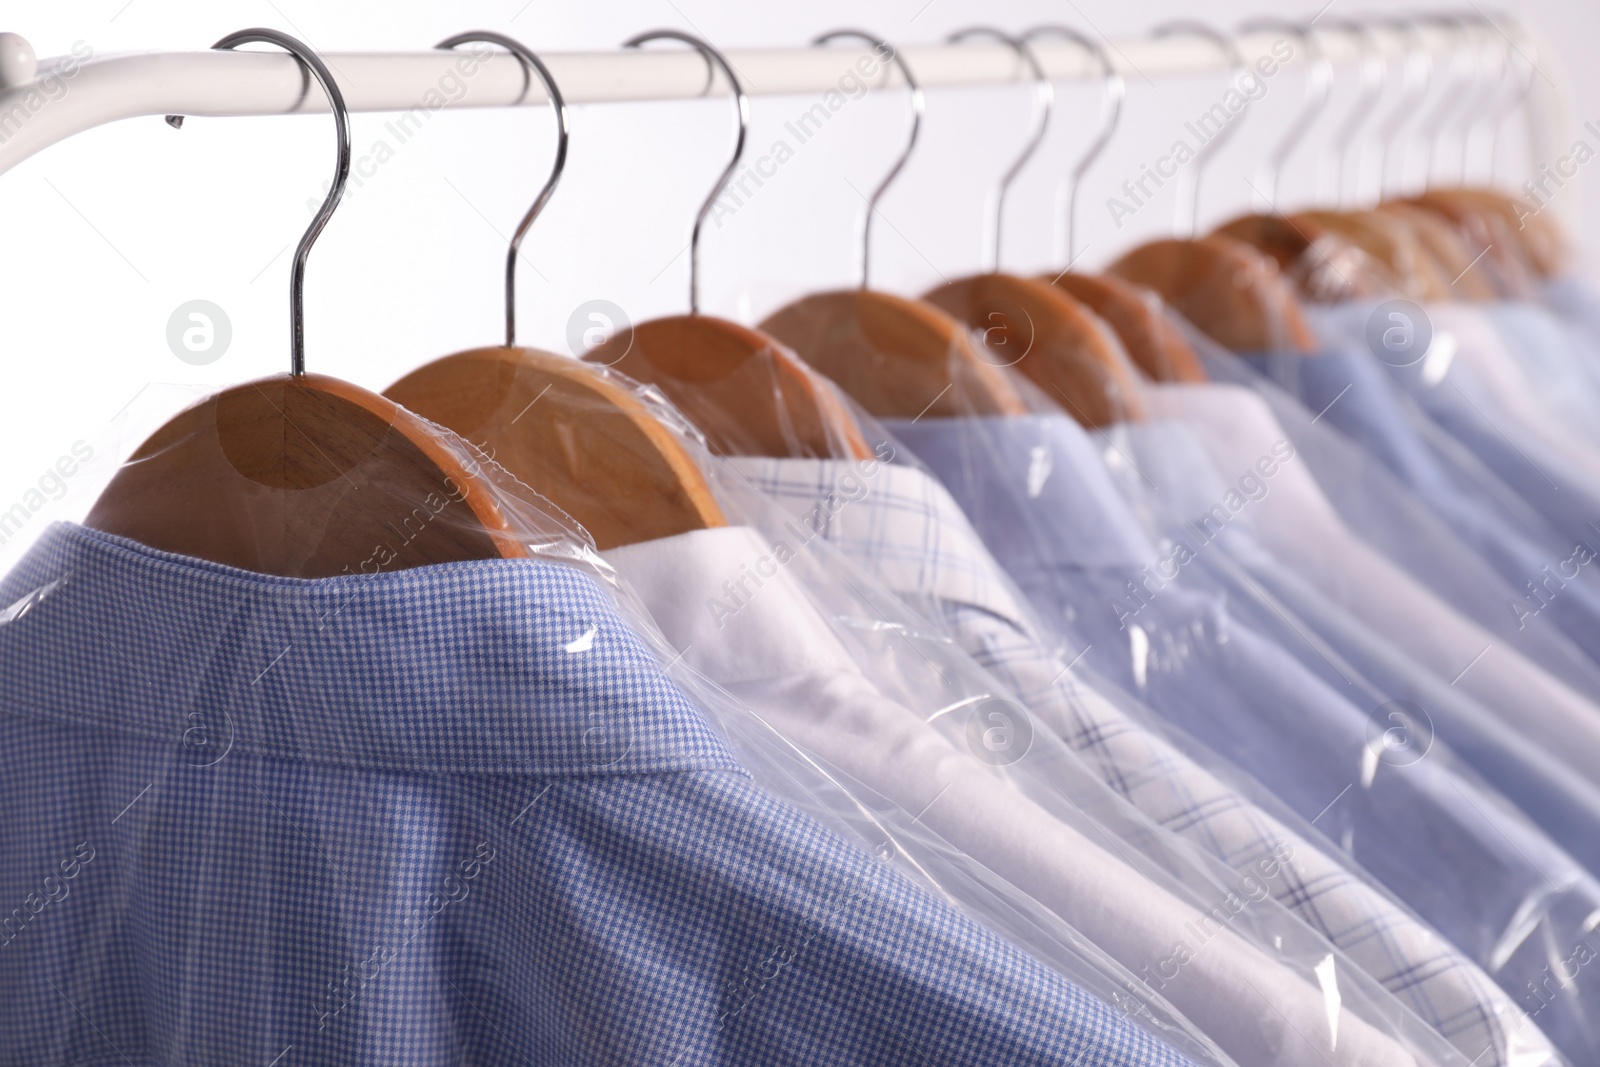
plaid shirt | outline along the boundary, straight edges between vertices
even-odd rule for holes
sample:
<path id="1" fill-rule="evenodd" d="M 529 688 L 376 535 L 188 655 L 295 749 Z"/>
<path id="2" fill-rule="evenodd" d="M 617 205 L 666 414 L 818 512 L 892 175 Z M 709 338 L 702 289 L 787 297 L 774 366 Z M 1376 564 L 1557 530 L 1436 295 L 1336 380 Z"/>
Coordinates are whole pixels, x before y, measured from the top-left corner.
<path id="1" fill-rule="evenodd" d="M 0 1062 L 11 1064 L 762 1064 L 1007 1063 L 1180 1067 L 1186 1060 L 1022 953 L 757 788 L 587 574 L 537 561 L 482 561 L 319 581 L 279 579 L 174 556 L 89 530 L 53 526 L 0 587 L 0 899 Z"/>
<path id="2" fill-rule="evenodd" d="M 1275 898 L 1330 941 L 1478 1065 L 1551 1062 L 1551 1046 L 1494 982 L 1447 941 L 1320 849 L 1242 796 L 1097 692 L 1074 682 L 1069 656 L 1053 651 L 1002 571 L 944 486 L 914 467 L 883 465 L 867 480 L 841 461 L 738 458 L 729 460 L 742 475 L 913 604 L 941 620 L 958 645 L 1020 695 L 1033 713 L 1076 750 L 1104 781 L 1158 823 L 1194 842 L 1242 874 L 1275 852 L 1293 857 L 1269 883 Z M 837 488 L 845 478 L 867 489 L 841 496 Z"/>

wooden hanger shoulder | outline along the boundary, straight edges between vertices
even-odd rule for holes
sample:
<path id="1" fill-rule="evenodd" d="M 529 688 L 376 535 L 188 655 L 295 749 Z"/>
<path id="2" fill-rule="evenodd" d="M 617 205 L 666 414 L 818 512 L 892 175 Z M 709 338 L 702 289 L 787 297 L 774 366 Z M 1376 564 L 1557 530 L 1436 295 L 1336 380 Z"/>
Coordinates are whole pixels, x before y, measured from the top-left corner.
<path id="1" fill-rule="evenodd" d="M 1401 218 L 1372 211 L 1309 211 L 1292 216 L 1291 221 L 1298 225 L 1319 225 L 1343 235 L 1387 267 L 1401 294 L 1415 300 L 1430 301 L 1448 299 L 1450 294 L 1448 277 Z"/>
<path id="2" fill-rule="evenodd" d="M 409 409 L 462 435 L 521 481 L 565 511 L 589 532 L 600 550 L 727 523 L 706 479 L 682 444 L 637 397 L 579 360 L 530 349 L 498 346 L 461 352 L 429 363 L 396 382 L 384 394 Z"/>
<path id="3" fill-rule="evenodd" d="M 1065 272 L 1048 279 L 1052 284 L 1066 292 L 1088 308 L 1116 332 L 1130 358 L 1151 380 L 1170 382 L 1203 382 L 1207 377 L 1194 350 L 1162 314 L 1160 298 L 1150 291 L 1113 276 Z"/>
<path id="4" fill-rule="evenodd" d="M 1112 264 L 1106 272 L 1151 289 L 1201 331 L 1231 350 L 1245 352 L 1284 350 L 1311 351 L 1316 341 L 1294 294 L 1277 269 L 1276 263 L 1241 241 L 1223 234 L 1215 234 L 1196 240 L 1162 239 L 1139 246 Z"/>
<path id="5" fill-rule="evenodd" d="M 426 564 L 528 555 L 511 532 L 492 488 L 478 478 L 469 456 L 437 427 L 377 395 L 340 380 L 319 375 L 284 375 L 232 387 L 181 412 L 149 437 L 115 475 L 85 520 L 89 526 L 159 549 L 267 574 L 306 578 L 409 568 Z"/>
<path id="6" fill-rule="evenodd" d="M 1486 256 L 1499 262 L 1508 280 L 1516 282 L 1518 272 L 1539 277 L 1552 277 L 1567 269 L 1569 250 L 1558 222 L 1549 213 L 1533 210 L 1526 202 L 1498 191 L 1474 188 L 1432 189 L 1411 199 L 1412 203 L 1442 215 L 1456 225 L 1471 248 L 1486 250 Z"/>
<path id="7" fill-rule="evenodd" d="M 1016 414 L 1026 410 L 1014 387 L 998 367 L 983 360 L 974 349 L 965 324 L 928 302 L 871 290 L 853 289 L 810 295 L 775 312 L 763 322 L 761 328 L 794 350 L 802 359 L 829 378 L 871 414 L 883 418 L 945 417 L 961 414 Z"/>
<path id="8" fill-rule="evenodd" d="M 633 379 L 655 385 L 703 432 L 713 450 L 722 454 L 833 457 L 841 449 L 858 458 L 868 458 L 872 451 L 850 411 L 785 347 L 769 335 L 717 317 L 691 315 L 656 319 L 621 331 L 583 357 L 590 362 L 612 366 Z"/>
<path id="9" fill-rule="evenodd" d="M 1239 240 L 1274 260 L 1280 271 L 1308 301 L 1329 302 L 1382 295 L 1394 292 L 1400 286 L 1387 265 L 1375 258 L 1344 235 L 1308 218 L 1292 221 L 1279 213 L 1244 215 L 1217 228 L 1214 233 Z"/>
<path id="10" fill-rule="evenodd" d="M 1496 286 L 1491 279 L 1492 263 L 1479 269 L 1482 258 L 1470 250 L 1461 233 L 1444 218 L 1418 205 L 1402 201 L 1383 203 L 1375 209 L 1376 213 L 1402 221 L 1447 277 L 1448 291 L 1453 299 L 1472 301 L 1489 301 L 1497 296 Z"/>
<path id="11" fill-rule="evenodd" d="M 988 359 L 1013 367 L 1088 428 L 1145 417 L 1136 374 L 1109 328 L 1068 294 L 1041 281 L 1003 273 L 990 273 L 961 278 L 930 291 L 925 298 L 982 333 Z"/>

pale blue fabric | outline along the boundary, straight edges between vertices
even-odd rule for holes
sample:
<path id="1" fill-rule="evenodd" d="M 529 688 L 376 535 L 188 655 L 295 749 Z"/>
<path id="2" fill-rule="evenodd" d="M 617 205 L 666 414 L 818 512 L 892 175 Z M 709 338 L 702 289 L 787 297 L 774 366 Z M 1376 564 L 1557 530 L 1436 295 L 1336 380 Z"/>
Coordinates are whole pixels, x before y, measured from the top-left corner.
<path id="1" fill-rule="evenodd" d="M 1232 613 L 1275 641 L 1335 690 L 1364 685 L 1378 702 L 1409 699 L 1427 711 L 1429 724 L 1462 760 L 1513 803 L 1592 874 L 1600 875 L 1600 785 L 1559 764 L 1506 720 L 1422 666 L 1272 555 L 1256 536 L 1248 515 L 1243 515 L 1220 530 L 1182 573 L 1185 585 L 1205 587 L 1226 596 Z M 1169 540 L 1195 536 L 1196 523 L 1228 488 L 1187 425 L 1167 421 L 1122 425 L 1105 435 L 1113 448 L 1128 453 L 1138 473 L 1117 481 L 1149 532 Z"/>
<path id="2" fill-rule="evenodd" d="M 1297 827 L 1301 820 L 1269 812 L 1215 775 L 1166 738 L 1164 727 L 1084 682 L 1076 647 L 1063 650 L 1031 613 L 942 485 L 916 467 L 885 467 L 865 492 L 842 500 L 838 491 L 854 467 L 846 461 L 744 458 L 733 461 L 751 482 L 914 605 L 942 624 L 950 639 L 1016 692 L 1034 717 L 1034 729 L 1056 732 L 1107 785 L 1169 831 L 1186 837 L 1242 874 L 1289 845 L 1294 856 L 1269 883 L 1273 897 L 1337 947 L 1479 1067 L 1537 1062 L 1538 1048 L 1549 1049 L 1502 990 L 1457 949 L 1348 867 L 1351 859 Z"/>
<path id="3" fill-rule="evenodd" d="M 1600 487 L 1544 439 L 1531 433 L 1499 407 L 1492 389 L 1460 359 L 1452 361 L 1442 375 L 1426 372 L 1427 360 L 1410 366 L 1389 368 L 1390 380 L 1411 396 L 1436 423 L 1466 447 L 1568 541 L 1600 548 Z M 1361 303 L 1327 308 L 1316 317 L 1317 328 L 1332 340 L 1350 336 L 1356 322 L 1364 322 L 1366 311 Z"/>
<path id="4" fill-rule="evenodd" d="M 1399 393 L 1389 376 L 1402 371 L 1382 365 L 1371 353 L 1346 348 L 1309 354 L 1297 353 L 1250 357 L 1246 361 L 1322 416 L 1321 420 L 1363 445 L 1489 563 L 1521 594 L 1507 602 L 1504 611 L 1521 628 L 1533 625 L 1566 637 L 1593 659 L 1600 658 L 1600 565 L 1569 564 L 1566 577 L 1560 571 L 1578 548 L 1533 512 L 1516 494 L 1432 426 L 1413 399 Z M 1591 536 L 1584 547 L 1600 554 L 1600 542 Z"/>
<path id="5" fill-rule="evenodd" d="M 1540 288 L 1540 295 L 1546 304 L 1566 321 L 1580 331 L 1591 343 L 1600 344 L 1600 294 L 1586 279 L 1567 273 L 1542 281 Z"/>
<path id="6" fill-rule="evenodd" d="M 1558 627 L 1516 614 L 1511 608 L 1527 594 L 1465 542 L 1459 533 L 1366 447 L 1329 424 L 1332 414 L 1349 396 L 1339 397 L 1331 409 L 1310 409 L 1241 358 L 1189 330 L 1210 379 L 1251 388 L 1266 403 L 1294 446 L 1297 461 L 1312 472 L 1320 489 L 1353 532 L 1454 609 L 1592 701 L 1600 701 L 1600 665 Z M 1447 433 L 1432 424 L 1420 427 L 1436 456 L 1453 456 L 1452 471 L 1480 473 L 1487 480 L 1476 487 L 1489 499 L 1499 500 L 1508 514 L 1532 515 L 1530 529 L 1555 529 Z"/>
<path id="7" fill-rule="evenodd" d="M 1600 908 L 1600 884 L 1500 797 L 1476 782 L 1437 740 L 1425 759 L 1402 766 L 1383 757 L 1381 738 L 1390 724 L 1383 707 L 1356 707 L 1273 642 L 1237 621 L 1224 601 L 1161 579 L 1162 557 L 1120 499 L 1090 438 L 1065 416 L 890 421 L 886 427 L 942 478 L 1007 571 L 1042 612 L 1074 628 L 1091 649 L 1086 659 L 1131 690 L 1171 722 L 1249 772 L 1483 966 L 1575 1063 L 1600 1061 L 1600 1039 L 1589 1016 L 1600 978 L 1583 974 L 1547 1001 L 1533 991 L 1549 961 L 1600 948 L 1588 918 Z"/>
<path id="8" fill-rule="evenodd" d="M 1600 447 L 1600 348 L 1582 325 L 1566 318 L 1550 308 L 1526 301 L 1498 300 L 1481 306 L 1506 346 L 1519 361 L 1524 372 L 1523 378 L 1539 405 L 1561 421 L 1562 432 L 1592 448 Z"/>
<path id="9" fill-rule="evenodd" d="M 78 527 L 54 526 L 0 587 L 0 896 L 0 1061 L 10 1064 L 792 1064 L 981 1063 L 1173 1065 L 1188 1062 L 1142 1030 L 789 807 L 761 793 L 592 579 L 569 566 L 504 559 L 310 581 L 272 578 L 165 554 Z"/>

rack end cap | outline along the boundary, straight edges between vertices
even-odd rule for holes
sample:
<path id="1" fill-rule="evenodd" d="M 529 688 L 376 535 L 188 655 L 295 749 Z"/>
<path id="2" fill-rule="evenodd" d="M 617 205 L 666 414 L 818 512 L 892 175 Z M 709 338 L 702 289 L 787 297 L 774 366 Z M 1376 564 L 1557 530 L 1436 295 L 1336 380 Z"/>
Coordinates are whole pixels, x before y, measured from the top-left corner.
<path id="1" fill-rule="evenodd" d="M 26 38 L 12 32 L 0 32 L 0 89 L 12 88 L 32 83 L 37 72 L 37 58 L 33 48 Z"/>

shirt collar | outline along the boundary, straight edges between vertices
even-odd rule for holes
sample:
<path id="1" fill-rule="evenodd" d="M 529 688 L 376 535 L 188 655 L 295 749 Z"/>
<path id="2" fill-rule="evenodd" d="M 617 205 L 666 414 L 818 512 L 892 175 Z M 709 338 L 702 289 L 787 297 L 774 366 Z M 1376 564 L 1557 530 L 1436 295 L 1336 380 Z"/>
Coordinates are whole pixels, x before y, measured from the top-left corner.
<path id="1" fill-rule="evenodd" d="M 1263 398 L 1246 387 L 1229 384 L 1177 384 L 1157 383 L 1147 389 L 1147 400 L 1153 416 L 1191 423 L 1220 474 L 1231 481 L 1265 474 L 1271 469 L 1270 493 L 1262 498 L 1271 501 L 1250 508 L 1259 526 L 1270 521 L 1315 524 L 1326 530 L 1342 527 L 1342 520 L 1303 461 L 1297 461 L 1293 442 Z"/>
<path id="2" fill-rule="evenodd" d="M 0 586 L 0 675 L 7 679 L 8 712 L 171 739 L 176 756 L 190 760 L 238 752 L 383 769 L 461 773 L 623 774 L 696 769 L 738 769 L 738 764 L 591 577 L 570 566 L 534 560 L 484 560 L 311 580 L 273 577 L 167 553 L 86 528 L 59 523 L 49 528 Z"/>
<path id="3" fill-rule="evenodd" d="M 1189 521 L 1205 513 L 1233 487 L 1223 480 L 1189 424 L 1159 418 L 1133 423 L 1119 423 L 1095 432 L 1094 438 L 1103 445 L 1106 464 L 1114 476 L 1125 481 L 1137 500 L 1156 499 L 1175 521 Z"/>
<path id="4" fill-rule="evenodd" d="M 980 608 L 1021 627 L 1025 614 L 1006 576 L 947 489 L 921 469 L 884 462 L 730 456 L 725 462 L 742 478 L 776 502 L 793 517 L 797 536 L 818 535 L 859 563 L 898 596 L 960 603 Z"/>
<path id="5" fill-rule="evenodd" d="M 720 685 L 777 679 L 819 670 L 858 672 L 858 666 L 803 590 L 792 569 L 808 565 L 786 540 L 769 541 L 747 526 L 733 526 L 698 530 L 607 550 L 603 556 L 635 591 L 671 644 L 682 650 L 686 662 Z"/>

